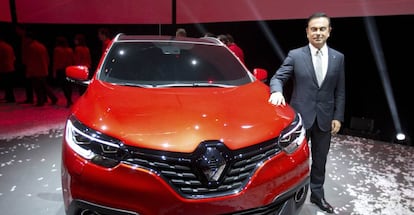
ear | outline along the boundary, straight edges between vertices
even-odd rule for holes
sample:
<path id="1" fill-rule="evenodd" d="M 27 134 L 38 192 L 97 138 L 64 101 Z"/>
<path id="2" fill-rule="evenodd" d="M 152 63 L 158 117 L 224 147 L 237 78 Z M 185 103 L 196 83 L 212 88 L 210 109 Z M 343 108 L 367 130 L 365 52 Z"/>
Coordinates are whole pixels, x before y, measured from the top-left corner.
<path id="1" fill-rule="evenodd" d="M 331 30 L 332 32 L 332 27 L 331 28 L 330 26 L 327 34 L 327 38 L 331 37 L 330 36 Z"/>

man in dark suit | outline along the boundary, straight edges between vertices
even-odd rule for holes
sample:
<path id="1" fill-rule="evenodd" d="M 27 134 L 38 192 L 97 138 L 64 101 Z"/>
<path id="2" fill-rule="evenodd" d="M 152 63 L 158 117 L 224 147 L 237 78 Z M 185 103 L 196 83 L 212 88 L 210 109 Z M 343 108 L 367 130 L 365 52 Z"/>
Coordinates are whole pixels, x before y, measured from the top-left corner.
<path id="1" fill-rule="evenodd" d="M 284 60 L 282 64 L 270 81 L 271 95 L 268 101 L 275 105 L 285 105 L 286 103 L 283 93 L 283 86 L 291 77 L 293 80 L 293 86 L 290 104 L 293 108 L 301 114 L 306 131 L 306 135 L 311 146 L 312 162 L 311 167 L 310 184 L 311 196 L 310 201 L 315 204 L 321 209 L 329 213 L 334 213 L 334 208 L 326 201 L 324 193 L 325 170 L 328 152 L 330 147 L 331 140 L 331 136 L 339 131 L 344 120 L 345 96 L 345 76 L 344 55 L 341 53 L 327 46 L 326 42 L 330 35 L 331 29 L 330 19 L 325 13 L 315 13 L 309 17 L 306 32 L 309 43 L 308 45 L 289 51 L 288 55 Z M 320 64 L 317 64 L 318 56 Z"/>

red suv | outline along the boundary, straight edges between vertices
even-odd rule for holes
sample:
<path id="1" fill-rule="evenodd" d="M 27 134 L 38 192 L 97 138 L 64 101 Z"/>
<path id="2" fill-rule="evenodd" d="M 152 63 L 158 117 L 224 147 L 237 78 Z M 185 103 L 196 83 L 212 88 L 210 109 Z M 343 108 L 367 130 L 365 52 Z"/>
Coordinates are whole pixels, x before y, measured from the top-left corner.
<path id="1" fill-rule="evenodd" d="M 298 214 L 306 198 L 309 181 L 309 151 L 301 118 L 290 106 L 274 106 L 268 102 L 269 88 L 264 82 L 267 76 L 266 69 L 254 69 L 251 73 L 224 44 L 214 38 L 177 38 L 169 36 L 137 36 L 118 34 L 102 57 L 96 71 L 89 80 L 89 70 L 82 66 L 70 66 L 66 71 L 69 80 L 88 85 L 86 92 L 73 105 L 65 127 L 62 149 L 62 186 L 66 214 L 124 215 L 141 214 L 147 215 L 200 214 Z"/>

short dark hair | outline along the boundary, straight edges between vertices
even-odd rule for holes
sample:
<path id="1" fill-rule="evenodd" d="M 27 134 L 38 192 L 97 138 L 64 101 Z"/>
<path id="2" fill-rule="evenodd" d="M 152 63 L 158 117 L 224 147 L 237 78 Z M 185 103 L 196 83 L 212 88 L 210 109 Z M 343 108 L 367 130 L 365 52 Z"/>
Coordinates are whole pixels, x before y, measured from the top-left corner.
<path id="1" fill-rule="evenodd" d="M 228 42 L 233 43 L 234 43 L 234 39 L 232 35 L 230 34 L 226 34 L 226 36 L 228 40 Z"/>
<path id="2" fill-rule="evenodd" d="M 229 41 L 226 35 L 222 34 L 221 34 L 217 36 L 217 40 L 218 39 L 223 42 L 223 43 L 227 45 Z"/>
<path id="3" fill-rule="evenodd" d="M 324 18 L 328 19 L 329 26 L 331 26 L 331 23 L 330 18 L 326 13 L 322 12 L 317 12 L 313 14 L 308 17 L 307 26 L 311 20 L 317 18 Z"/>

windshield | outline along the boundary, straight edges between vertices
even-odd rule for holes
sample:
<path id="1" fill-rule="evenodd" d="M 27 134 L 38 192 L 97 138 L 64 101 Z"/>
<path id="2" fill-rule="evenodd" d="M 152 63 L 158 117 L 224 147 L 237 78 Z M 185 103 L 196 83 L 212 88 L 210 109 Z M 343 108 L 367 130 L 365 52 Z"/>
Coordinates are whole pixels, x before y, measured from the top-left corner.
<path id="1" fill-rule="evenodd" d="M 133 42 L 129 41 L 115 43 L 111 48 L 98 75 L 98 79 L 116 84 L 123 85 L 145 87 L 166 87 L 189 86 L 214 86 L 216 87 L 237 86 L 252 82 L 252 78 L 238 60 L 226 48 L 208 44 L 198 43 L 172 42 L 170 41 L 164 42 Z"/>

